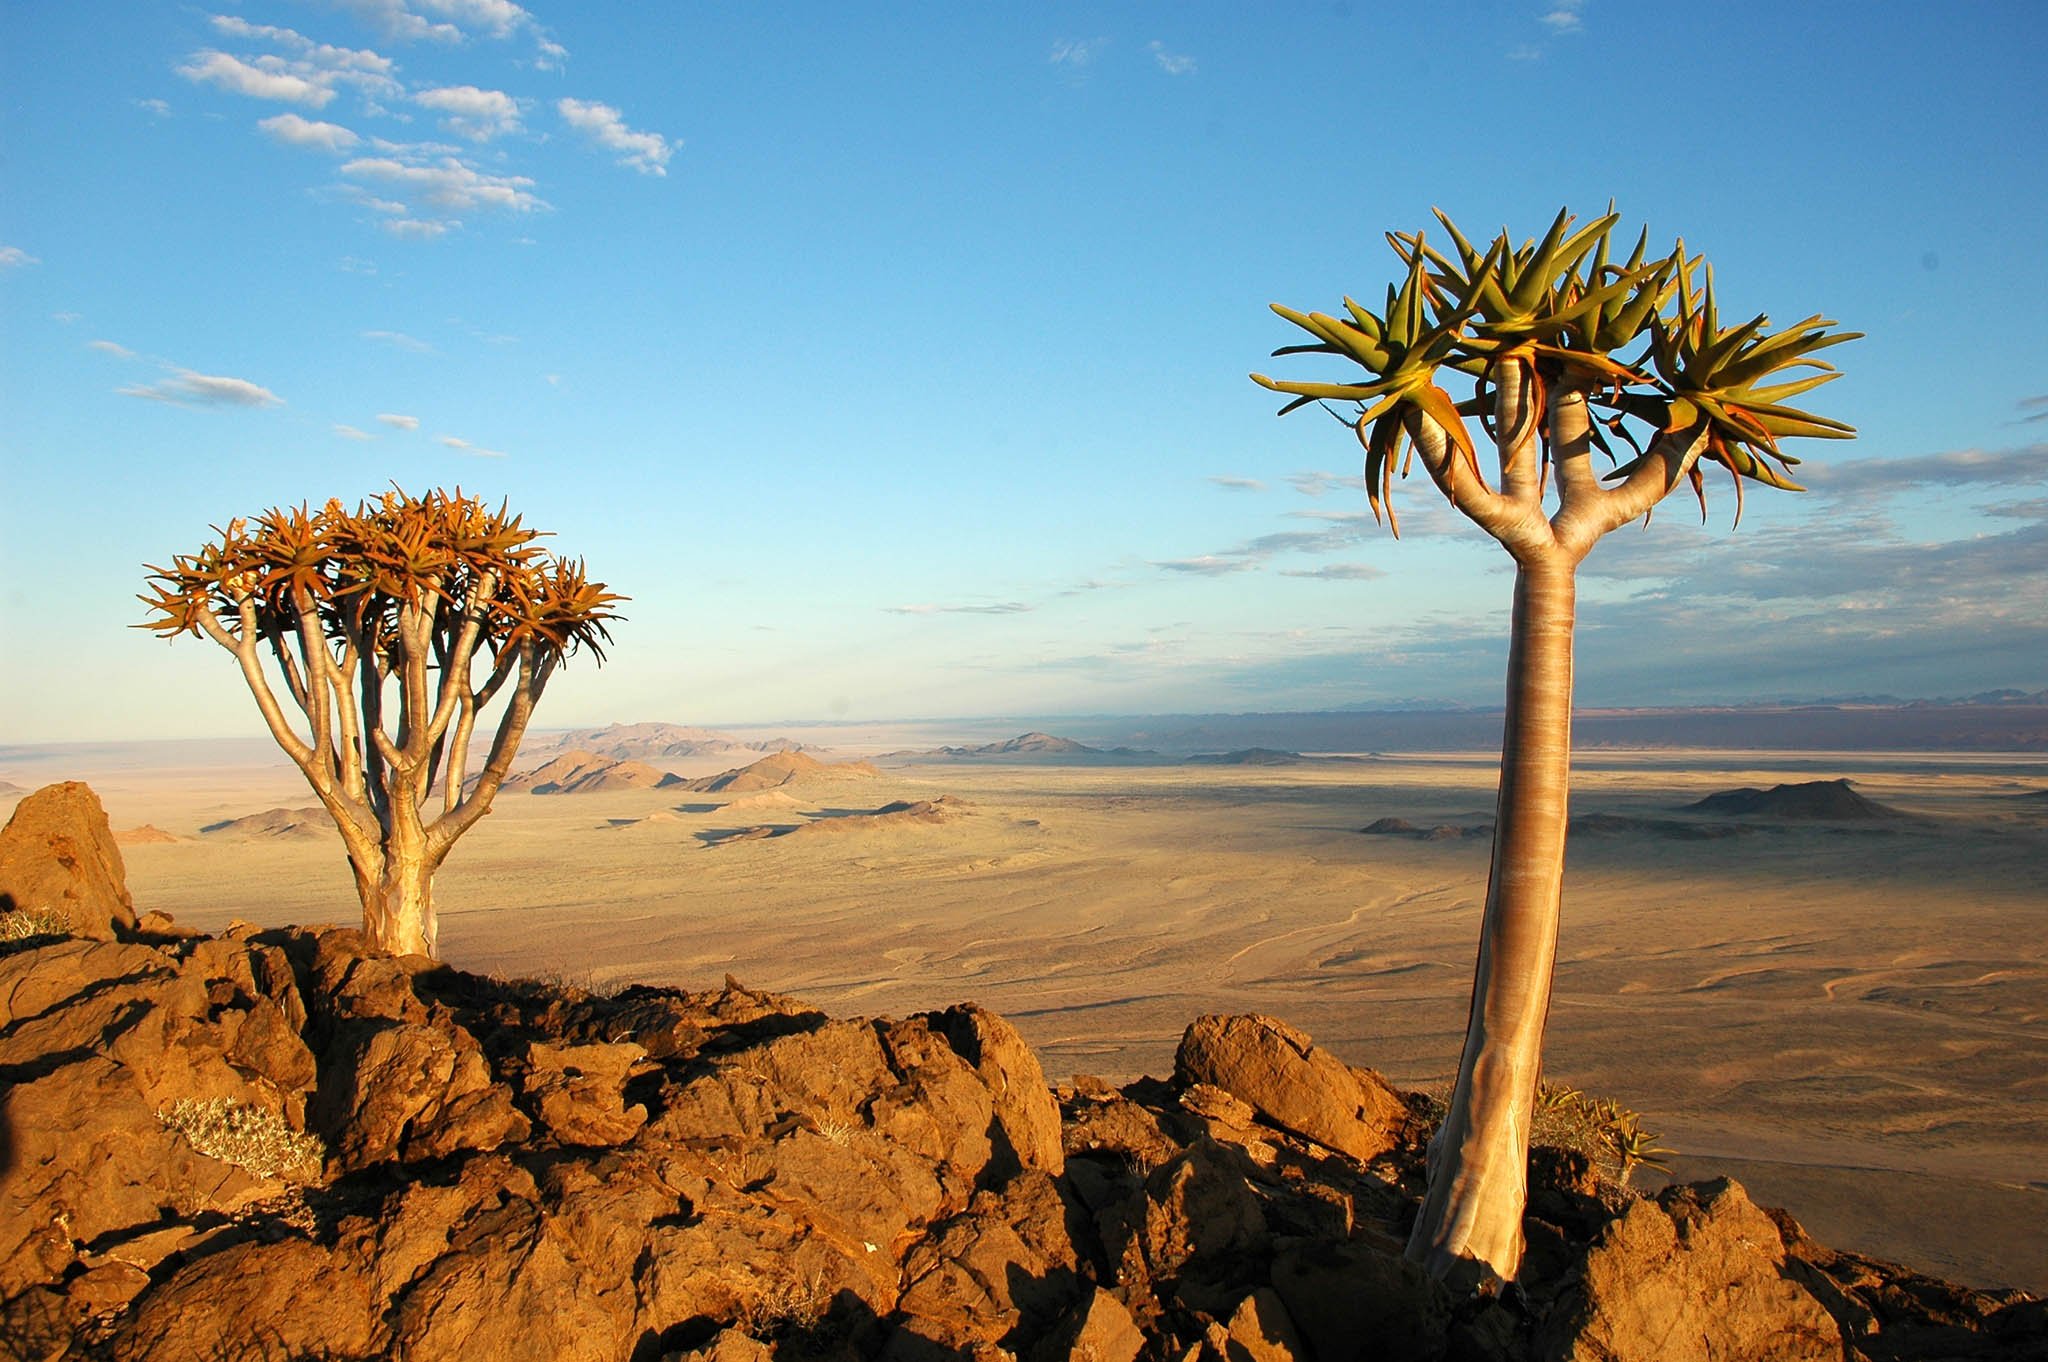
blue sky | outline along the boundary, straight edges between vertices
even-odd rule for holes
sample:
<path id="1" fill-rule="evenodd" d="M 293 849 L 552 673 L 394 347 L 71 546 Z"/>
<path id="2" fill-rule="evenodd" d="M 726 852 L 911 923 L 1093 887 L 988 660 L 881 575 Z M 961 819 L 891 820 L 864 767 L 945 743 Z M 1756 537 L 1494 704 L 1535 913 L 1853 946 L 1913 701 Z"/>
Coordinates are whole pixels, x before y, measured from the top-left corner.
<path id="1" fill-rule="evenodd" d="M 143 563 L 197 547 L 211 523 L 271 505 L 449 483 L 509 501 L 633 600 L 608 667 L 572 663 L 541 709 L 543 725 L 1301 708 L 1428 699 L 1497 703 L 1510 583 L 1503 554 L 1410 481 L 1398 544 L 1370 523 L 1349 436 L 1311 411 L 1284 420 L 1245 376 L 1291 336 L 1266 303 L 1328 308 L 1391 277 L 1383 230 L 1426 225 L 1439 204 L 1473 232 L 1539 233 L 1561 203 L 1685 239 L 1716 262 L 1725 311 L 1831 315 L 1869 338 L 1834 352 L 1846 374 L 1812 404 L 1862 428 L 1856 443 L 1809 443 L 1810 495 L 1751 494 L 1739 531 L 1724 489 L 1705 529 L 1679 504 L 1595 550 L 1582 588 L 1580 703 L 1646 705 L 1865 692 L 1935 695 L 2048 684 L 2048 267 L 2039 70 L 2048 14 L 2039 4 L 1622 6 L 1613 0 L 1461 0 L 1432 6 L 511 4 L 506 0 L 8 4 L 0 56 L 0 613 L 0 742 L 247 733 L 257 721 L 227 658 L 202 640 L 166 645 L 132 629 Z"/>

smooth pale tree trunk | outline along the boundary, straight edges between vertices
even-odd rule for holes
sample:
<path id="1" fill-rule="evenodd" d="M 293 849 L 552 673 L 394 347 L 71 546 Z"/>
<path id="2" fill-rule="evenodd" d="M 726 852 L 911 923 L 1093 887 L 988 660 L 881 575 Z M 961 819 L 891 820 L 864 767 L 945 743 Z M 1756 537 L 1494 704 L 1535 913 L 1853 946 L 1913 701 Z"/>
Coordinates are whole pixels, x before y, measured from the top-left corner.
<path id="1" fill-rule="evenodd" d="M 1528 1149 L 1558 935 L 1569 787 L 1576 556 L 1554 550 L 1518 563 L 1507 681 L 1505 727 L 1493 854 L 1466 1038 L 1455 1087 L 1443 1125 L 1431 1146 L 1429 1187 L 1406 1254 L 1440 1278 L 1451 1279 L 1479 1268 L 1482 1275 L 1512 1281 L 1521 1265 Z"/>
<path id="2" fill-rule="evenodd" d="M 359 895 L 364 906 L 366 936 L 372 950 L 385 953 L 436 955 L 437 927 L 432 884 L 441 859 L 430 852 L 416 810 L 393 808 L 391 828 L 380 845 L 364 856 L 351 855 Z"/>

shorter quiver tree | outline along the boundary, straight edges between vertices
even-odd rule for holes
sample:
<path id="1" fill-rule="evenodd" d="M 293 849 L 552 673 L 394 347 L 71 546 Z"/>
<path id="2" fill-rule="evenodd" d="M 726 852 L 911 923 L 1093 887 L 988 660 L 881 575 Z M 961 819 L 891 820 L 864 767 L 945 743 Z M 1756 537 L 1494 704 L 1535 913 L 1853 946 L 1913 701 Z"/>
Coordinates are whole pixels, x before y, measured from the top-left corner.
<path id="1" fill-rule="evenodd" d="M 233 654 L 273 737 L 303 772 L 343 836 L 373 949 L 394 953 L 436 954 L 433 878 L 455 841 L 490 809 L 545 685 L 566 656 L 585 646 L 601 661 L 618 597 L 587 577 L 582 561 L 555 557 L 535 545 L 539 532 L 457 490 L 414 497 L 395 489 L 351 510 L 332 500 L 319 510 L 271 508 L 250 521 L 235 519 L 201 550 L 149 569 L 146 628 L 167 638 L 202 633 Z M 506 692 L 488 758 L 472 785 L 467 772 L 470 743 L 480 715 Z M 265 656 L 310 728 L 302 737 L 277 697 Z"/>
<path id="2" fill-rule="evenodd" d="M 1647 230 L 1624 263 L 1610 259 L 1611 211 L 1580 229 L 1561 211 L 1541 240 L 1516 245 L 1504 230 L 1482 251 L 1438 213 L 1453 254 L 1428 247 L 1421 232 L 1388 234 L 1404 276 L 1376 313 L 1346 297 L 1343 316 L 1273 307 L 1313 339 L 1275 351 L 1344 360 L 1347 382 L 1252 379 L 1292 398 L 1281 413 L 1318 403 L 1352 430 L 1365 451 L 1365 487 L 1372 511 L 1393 521 L 1389 494 L 1407 445 L 1447 501 L 1500 543 L 1515 565 L 1498 812 L 1466 1038 L 1445 1121 L 1430 1145 L 1428 1189 L 1407 1252 L 1436 1277 L 1513 1280 L 1521 1264 L 1528 1147 L 1557 945 L 1567 828 L 1577 567 L 1601 537 L 1648 514 L 1682 484 L 1707 508 L 1703 464 L 1718 464 L 1734 481 L 1738 520 L 1744 482 L 1799 491 L 1780 441 L 1793 437 L 1848 438 L 1852 427 L 1787 404 L 1836 376 L 1815 353 L 1854 337 L 1817 315 L 1772 333 L 1764 316 L 1724 326 L 1718 312 L 1712 268 L 1677 243 L 1668 257 L 1646 258 Z M 1474 395 L 1461 403 L 1439 384 L 1453 372 L 1473 381 Z M 1492 456 L 1483 461 L 1467 418 L 1476 419 Z M 1595 449 L 1620 464 L 1603 476 L 1592 460 Z M 1626 442 L 1633 458 L 1616 460 L 1607 436 Z"/>

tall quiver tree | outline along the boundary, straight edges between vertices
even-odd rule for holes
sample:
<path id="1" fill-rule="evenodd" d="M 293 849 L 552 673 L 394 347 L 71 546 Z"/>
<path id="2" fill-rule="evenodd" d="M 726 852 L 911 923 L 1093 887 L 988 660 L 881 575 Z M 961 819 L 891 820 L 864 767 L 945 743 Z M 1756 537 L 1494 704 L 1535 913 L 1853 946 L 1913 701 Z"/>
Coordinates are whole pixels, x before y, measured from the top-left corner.
<path id="1" fill-rule="evenodd" d="M 332 500 L 319 510 L 274 509 L 215 528 L 216 541 L 148 572 L 145 627 L 165 637 L 201 633 L 234 655 L 272 736 L 302 771 L 343 837 L 372 947 L 389 953 L 435 955 L 437 939 L 433 878 L 456 840 L 489 811 L 547 681 L 569 654 L 586 647 L 601 661 L 618 597 L 587 577 L 583 562 L 550 555 L 535 544 L 541 533 L 461 492 L 433 491 L 416 498 L 396 489 L 351 510 Z M 482 771 L 469 779 L 469 747 L 480 720 L 502 693 L 504 702 Z M 274 680 L 303 717 L 303 730 L 281 701 Z"/>
<path id="2" fill-rule="evenodd" d="M 1274 353 L 1334 355 L 1366 370 L 1363 381 L 1307 382 L 1252 376 L 1261 386 L 1293 397 L 1281 414 L 1316 403 L 1353 429 L 1364 448 L 1369 503 L 1399 536 L 1389 498 L 1393 477 L 1417 457 L 1444 497 L 1506 549 L 1516 566 L 1496 828 L 1466 1036 L 1447 1116 L 1430 1148 L 1428 1189 L 1407 1253 L 1438 1278 L 1511 1281 L 1522 1260 L 1527 1154 L 1558 935 L 1567 822 L 1576 568 L 1597 541 L 1688 482 L 1707 511 L 1702 464 L 1719 464 L 1734 478 L 1738 522 L 1744 481 L 1797 491 L 1781 441 L 1792 436 L 1848 438 L 1853 428 L 1785 404 L 1837 375 L 1814 353 L 1855 336 L 1816 316 L 1771 334 L 1766 316 L 1724 327 L 1717 313 L 1712 269 L 1678 243 L 1668 257 L 1645 259 L 1646 231 L 1625 263 L 1610 259 L 1613 212 L 1580 228 L 1562 211 L 1542 239 L 1514 246 L 1505 231 L 1481 251 L 1438 211 L 1452 254 L 1430 248 L 1422 232 L 1387 235 L 1406 273 L 1377 313 L 1345 298 L 1345 317 L 1272 309 L 1314 338 Z M 1486 476 L 1467 418 L 1476 418 L 1492 448 L 1493 479 Z M 1457 402 L 1440 383 L 1450 371 L 1473 380 L 1473 397 Z M 1596 447 L 1619 465 L 1602 474 L 1592 459 Z M 1627 442 L 1628 461 L 1615 459 L 1608 436 Z M 1792 368 L 1816 371 L 1768 383 Z"/>

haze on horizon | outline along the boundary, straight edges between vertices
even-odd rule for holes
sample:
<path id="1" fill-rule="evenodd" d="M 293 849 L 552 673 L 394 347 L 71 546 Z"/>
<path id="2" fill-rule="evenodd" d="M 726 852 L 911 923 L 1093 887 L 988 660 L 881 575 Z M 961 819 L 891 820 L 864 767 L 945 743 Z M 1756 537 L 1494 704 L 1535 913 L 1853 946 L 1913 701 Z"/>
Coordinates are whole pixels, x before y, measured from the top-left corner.
<path id="1" fill-rule="evenodd" d="M 1405 702 L 1498 705 L 1509 593 L 1505 559 L 1418 479 L 1397 490 L 1402 541 L 1371 523 L 1347 432 L 1303 416 L 1284 423 L 1244 375 L 1292 337 L 1266 303 L 1326 308 L 1389 280 L 1383 230 L 1424 226 L 1438 204 L 1474 231 L 1539 232 L 1562 202 L 1707 252 L 1729 313 L 1823 314 L 1868 337 L 1832 353 L 1846 375 L 1814 397 L 1862 438 L 1800 449 L 1808 495 L 1750 494 L 1739 530 L 1722 484 L 1705 527 L 1675 499 L 1645 533 L 1615 535 L 1585 566 L 1578 657 L 1581 705 L 1646 706 L 1865 693 L 1939 697 L 2048 685 L 2048 351 L 2028 303 L 2048 295 L 2039 231 L 2048 203 L 2030 130 L 2048 123 L 2031 58 L 2048 36 L 2041 7 L 1763 7 L 1645 13 L 1600 0 L 1263 15 L 1224 5 L 892 14 L 422 0 L 296 3 L 17 7 L 0 58 L 0 189 L 0 464 L 0 743 L 261 733 L 232 665 L 203 640 L 167 647 L 135 629 L 143 565 L 198 547 L 211 524 L 279 504 L 446 484 L 508 501 L 632 600 L 605 669 L 577 661 L 550 689 L 537 725 L 1320 709 Z"/>

